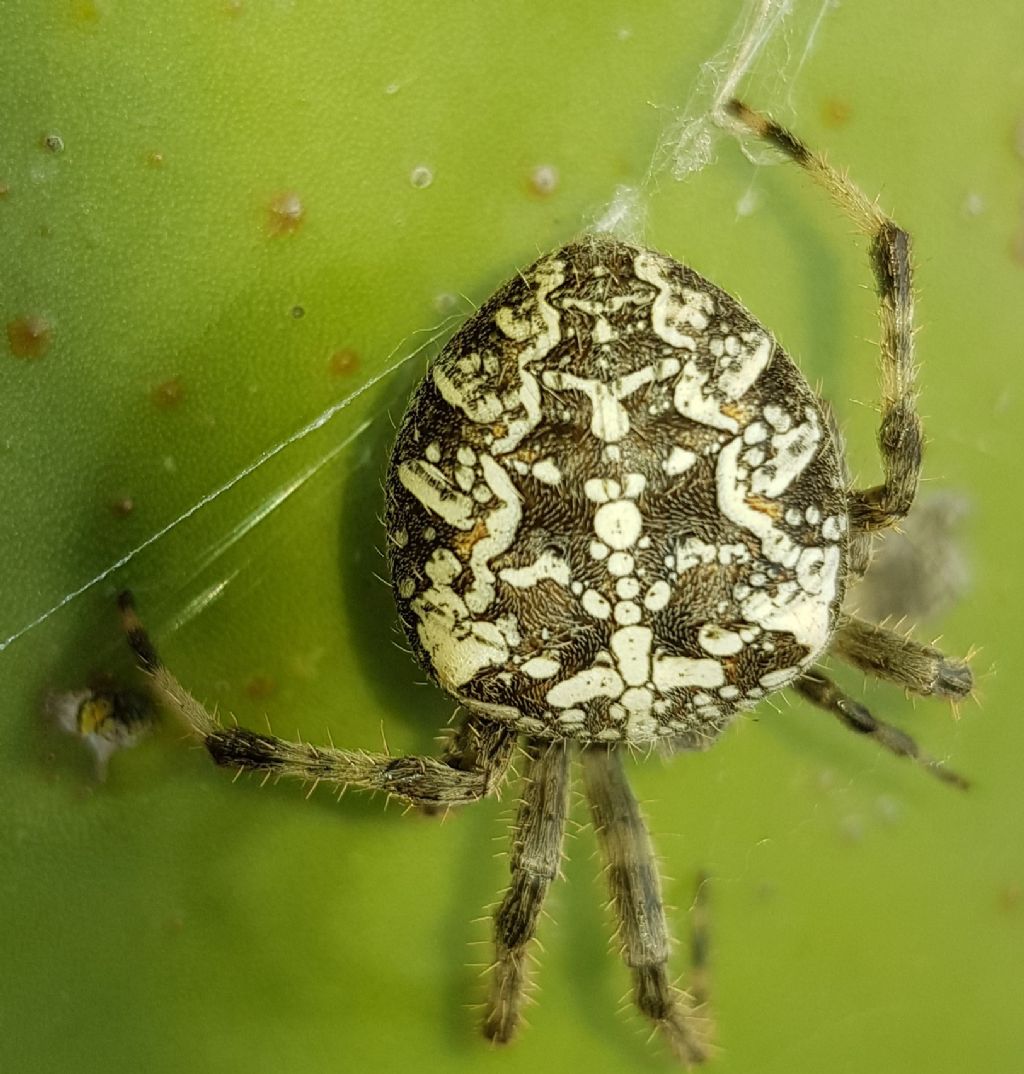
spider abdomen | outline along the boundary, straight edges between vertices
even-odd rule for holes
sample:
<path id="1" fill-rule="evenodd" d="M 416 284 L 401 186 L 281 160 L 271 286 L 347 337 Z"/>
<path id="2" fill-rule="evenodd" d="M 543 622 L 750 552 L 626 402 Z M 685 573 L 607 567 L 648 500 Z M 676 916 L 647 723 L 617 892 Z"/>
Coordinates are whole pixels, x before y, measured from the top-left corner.
<path id="1" fill-rule="evenodd" d="M 452 339 L 419 385 L 399 430 L 387 481 L 390 567 L 402 622 L 420 663 L 446 691 L 473 710 L 509 722 L 535 737 L 639 742 L 669 735 L 695 747 L 710 743 L 732 715 L 789 682 L 827 647 L 842 599 L 845 579 L 847 508 L 839 449 L 819 401 L 774 338 L 731 297 L 674 259 L 617 240 L 597 238 L 575 243 L 541 259 L 499 290 Z"/>

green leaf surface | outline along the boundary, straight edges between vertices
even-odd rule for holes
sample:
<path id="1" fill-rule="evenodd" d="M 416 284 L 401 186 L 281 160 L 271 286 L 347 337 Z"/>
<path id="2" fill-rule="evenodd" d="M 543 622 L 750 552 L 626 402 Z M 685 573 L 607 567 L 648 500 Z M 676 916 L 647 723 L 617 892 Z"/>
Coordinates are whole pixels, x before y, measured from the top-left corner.
<path id="1" fill-rule="evenodd" d="M 704 63 L 732 33 L 738 5 L 687 2 L 450 4 L 195 0 L 149 7 L 122 0 L 17 0 L 0 11 L 0 698 L 0 917 L 6 934 L 0 988 L 0 1070 L 16 1072 L 457 1071 L 672 1070 L 670 1057 L 633 1012 L 618 1013 L 628 980 L 614 955 L 591 831 L 575 836 L 546 921 L 531 1025 L 510 1049 L 489 1049 L 476 1030 L 489 931 L 480 915 L 503 885 L 508 803 L 486 802 L 436 822 L 369 799 L 229 778 L 167 720 L 155 736 L 114 758 L 102 784 L 83 745 L 49 727 L 41 712 L 47 691 L 78 688 L 95 673 L 134 677 L 115 619 L 114 593 L 128 584 L 171 666 L 198 697 L 252 727 L 355 747 L 428 752 L 452 708 L 402 653 L 383 563 L 380 478 L 403 402 L 438 344 L 502 280 L 603 213 L 619 184 L 637 184 Z M 681 938 L 697 870 L 712 873 L 714 990 L 722 1073 L 1017 1071 L 1024 1045 L 1018 986 L 1024 948 L 1023 734 L 1014 682 L 1021 651 L 1021 346 L 1024 339 L 1024 18 L 1017 0 L 983 6 L 867 0 L 828 11 L 791 86 L 762 73 L 743 89 L 845 169 L 915 236 L 919 285 L 921 405 L 929 438 L 925 488 L 968 496 L 969 595 L 922 631 L 956 654 L 977 646 L 978 700 L 960 713 L 848 675 L 846 687 L 975 781 L 962 796 L 795 702 L 764 706 L 705 754 L 630 763 L 664 864 L 673 927 Z M 646 239 L 738 295 L 775 333 L 841 413 L 855 472 L 875 480 L 876 317 L 863 241 L 794 167 L 754 167 L 727 138 L 715 163 L 681 184 L 664 175 L 646 191 Z M 817 11 L 780 41 L 798 59 Z"/>

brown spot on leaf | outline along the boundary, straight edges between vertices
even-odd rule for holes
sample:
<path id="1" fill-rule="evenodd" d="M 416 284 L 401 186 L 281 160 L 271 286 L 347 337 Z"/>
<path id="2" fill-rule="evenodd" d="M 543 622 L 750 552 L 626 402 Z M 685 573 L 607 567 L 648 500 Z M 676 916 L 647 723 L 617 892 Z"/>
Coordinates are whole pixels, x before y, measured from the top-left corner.
<path id="1" fill-rule="evenodd" d="M 845 126 L 850 120 L 852 113 L 851 106 L 846 102 L 838 98 L 828 98 L 822 106 L 822 120 L 828 127 L 837 128 Z"/>
<path id="2" fill-rule="evenodd" d="M 47 351 L 52 341 L 53 331 L 52 325 L 43 317 L 35 315 L 27 315 L 16 318 L 8 323 L 6 327 L 8 341 L 11 351 L 15 357 L 34 359 L 42 357 Z"/>
<path id="3" fill-rule="evenodd" d="M 276 692 L 277 686 L 276 681 L 269 676 L 256 674 L 245 683 L 244 691 L 247 696 L 254 700 L 262 700 L 270 697 Z"/>
<path id="4" fill-rule="evenodd" d="M 290 235 L 297 231 L 302 224 L 305 214 L 305 208 L 299 194 L 293 191 L 286 191 L 275 195 L 271 200 L 268 206 L 268 229 L 271 235 L 276 237 Z"/>
<path id="5" fill-rule="evenodd" d="M 175 376 L 155 386 L 151 392 L 151 399 L 156 406 L 166 409 L 177 407 L 185 397 L 185 386 L 180 376 Z"/>
<path id="6" fill-rule="evenodd" d="M 127 517 L 133 513 L 135 506 L 134 499 L 130 496 L 125 496 L 112 501 L 109 505 L 111 513 L 116 517 L 121 518 Z"/>
<path id="7" fill-rule="evenodd" d="M 351 348 L 342 348 L 333 352 L 328 361 L 328 368 L 331 375 L 342 377 L 349 376 L 359 368 L 360 358 L 358 352 Z"/>

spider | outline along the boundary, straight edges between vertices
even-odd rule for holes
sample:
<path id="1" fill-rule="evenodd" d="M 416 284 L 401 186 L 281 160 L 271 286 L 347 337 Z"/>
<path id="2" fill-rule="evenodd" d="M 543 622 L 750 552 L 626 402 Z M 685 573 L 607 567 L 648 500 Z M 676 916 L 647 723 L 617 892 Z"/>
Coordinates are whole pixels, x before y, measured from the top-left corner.
<path id="1" fill-rule="evenodd" d="M 772 119 L 732 100 L 727 109 L 738 124 L 776 147 L 828 192 L 870 240 L 870 259 L 880 301 L 882 396 L 879 442 L 883 481 L 870 489 L 851 486 L 835 419 L 778 343 L 735 299 L 676 260 L 611 237 L 587 236 L 541 258 L 498 290 L 451 340 L 420 381 L 399 429 L 386 481 L 389 566 L 400 618 L 419 664 L 459 705 L 459 720 L 441 756 L 395 756 L 315 746 L 221 724 L 163 665 L 126 592 L 120 601 L 130 645 L 164 703 L 181 715 L 219 765 L 379 791 L 430 811 L 471 802 L 500 790 L 521 741 L 526 763 L 510 856 L 511 882 L 494 918 L 494 959 L 483 1032 L 496 1043 L 513 1038 L 523 1006 L 527 953 L 545 896 L 559 869 L 573 756 L 578 756 L 638 1008 L 658 1028 L 683 1064 L 698 1064 L 710 1054 L 702 999 L 675 989 L 668 974 L 670 941 L 651 841 L 623 768 L 623 747 L 707 748 L 736 714 L 787 685 L 847 726 L 959 787 L 967 783 L 842 691 L 818 665 L 827 653 L 920 695 L 962 699 L 973 689 L 968 663 L 843 610 L 846 588 L 867 569 L 872 534 L 900 522 L 915 500 L 923 438 L 915 405 L 910 238 L 849 181 Z"/>

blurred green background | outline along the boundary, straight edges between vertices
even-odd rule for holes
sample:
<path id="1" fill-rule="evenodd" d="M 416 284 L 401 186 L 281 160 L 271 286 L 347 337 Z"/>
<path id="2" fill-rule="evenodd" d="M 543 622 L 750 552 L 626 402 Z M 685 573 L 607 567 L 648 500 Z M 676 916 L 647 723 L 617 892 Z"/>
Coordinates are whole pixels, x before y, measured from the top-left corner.
<path id="1" fill-rule="evenodd" d="M 451 709 L 398 649 L 382 554 L 380 474 L 403 402 L 431 351 L 380 375 L 453 324 L 509 274 L 598 216 L 620 183 L 636 183 L 703 63 L 731 34 L 740 6 L 726 3 L 310 3 L 202 0 L 152 7 L 121 0 L 15 0 L 0 11 L 0 539 L 0 1067 L 5 1071 L 429 1071 L 672 1070 L 672 1060 L 623 1001 L 628 980 L 610 949 L 592 833 L 579 831 L 550 904 L 531 1026 L 509 1050 L 491 1051 L 475 1030 L 489 926 L 478 916 L 502 888 L 508 804 L 487 802 L 437 823 L 353 794 L 343 800 L 220 773 L 169 724 L 135 750 L 116 755 L 102 784 L 83 745 L 46 726 L 42 698 L 101 672 L 130 675 L 112 606 L 117 587 L 131 585 L 168 661 L 198 696 L 256 727 L 367 748 L 428 751 Z M 710 1069 L 725 1072 L 1019 1072 L 1024 1043 L 1019 993 L 1024 947 L 1024 723 L 1019 718 L 1024 287 L 1024 17 L 1018 0 L 973 5 L 867 0 L 829 10 L 796 81 L 782 92 L 769 63 L 745 90 L 844 167 L 916 237 L 927 488 L 969 496 L 970 592 L 956 608 L 920 629 L 957 654 L 977 645 L 978 699 L 960 714 L 845 673 L 844 684 L 976 782 L 962 796 L 795 702 L 762 707 L 706 754 L 630 764 L 664 864 L 675 932 L 684 937 L 694 874 L 713 874 L 714 990 L 722 1051 Z M 875 312 L 863 242 L 794 168 L 755 168 L 725 139 L 716 163 L 681 185 L 665 177 L 650 192 L 646 238 L 741 297 L 775 332 L 841 412 L 856 472 L 874 480 Z M 780 43 L 797 60 L 818 12 L 812 5 Z M 337 403 L 329 421 L 248 469 Z M 73 598 L 82 586 L 143 545 L 139 553 Z"/>

